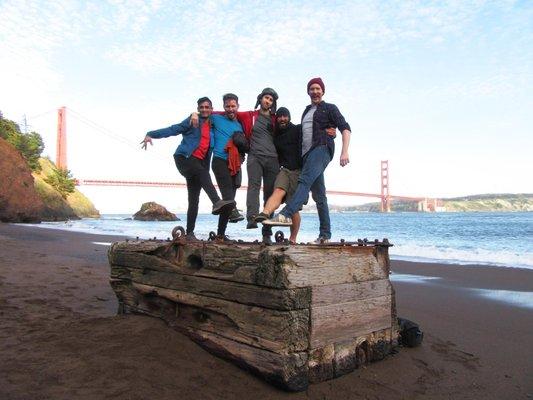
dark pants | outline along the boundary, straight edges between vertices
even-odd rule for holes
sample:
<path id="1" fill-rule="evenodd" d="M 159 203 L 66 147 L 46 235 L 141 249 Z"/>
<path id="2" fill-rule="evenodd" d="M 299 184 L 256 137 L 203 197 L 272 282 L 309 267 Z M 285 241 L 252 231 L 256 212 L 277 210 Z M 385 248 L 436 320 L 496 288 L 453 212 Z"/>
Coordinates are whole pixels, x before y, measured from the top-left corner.
<path id="1" fill-rule="evenodd" d="M 247 164 L 248 181 L 247 200 L 247 219 L 250 220 L 259 213 L 259 197 L 261 186 L 263 180 L 263 206 L 273 192 L 276 178 L 279 171 L 279 167 L 278 158 L 251 154 L 249 154 Z M 263 235 L 272 235 L 272 230 L 271 226 L 263 225 L 262 232 Z"/>
<path id="2" fill-rule="evenodd" d="M 201 189 L 205 191 L 213 204 L 221 199 L 220 198 L 211 180 L 209 172 L 208 160 L 201 160 L 193 156 L 187 158 L 182 155 L 174 155 L 175 164 L 181 175 L 185 177 L 187 186 L 188 196 L 187 225 L 186 230 L 187 234 L 194 232 L 198 211 L 199 200 Z"/>
<path id="3" fill-rule="evenodd" d="M 236 190 L 240 187 L 241 177 L 241 171 L 236 175 L 232 176 L 229 169 L 227 160 L 222 159 L 217 157 L 213 157 L 212 164 L 212 169 L 216 179 L 223 200 L 235 200 Z M 219 216 L 219 220 L 217 232 L 217 235 L 221 236 L 225 234 L 231 210 L 227 210 L 226 212 L 222 212 Z"/>

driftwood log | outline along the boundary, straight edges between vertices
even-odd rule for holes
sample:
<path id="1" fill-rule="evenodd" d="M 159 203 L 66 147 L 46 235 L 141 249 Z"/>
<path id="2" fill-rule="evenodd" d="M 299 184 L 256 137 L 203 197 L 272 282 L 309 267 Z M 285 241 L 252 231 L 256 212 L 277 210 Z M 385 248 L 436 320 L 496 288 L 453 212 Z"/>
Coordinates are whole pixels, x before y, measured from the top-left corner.
<path id="1" fill-rule="evenodd" d="M 111 284 L 119 300 L 119 312 L 142 313 L 161 318 L 211 352 L 229 360 L 278 386 L 291 391 L 305 390 L 309 384 L 341 376 L 368 362 L 384 358 L 398 342 L 398 330 L 393 289 L 389 280 L 388 243 L 373 242 L 361 244 L 313 245 L 292 245 L 278 244 L 271 246 L 240 242 L 219 243 L 207 241 L 191 242 L 176 238 L 172 241 L 130 241 L 114 243 L 110 248 Z"/>

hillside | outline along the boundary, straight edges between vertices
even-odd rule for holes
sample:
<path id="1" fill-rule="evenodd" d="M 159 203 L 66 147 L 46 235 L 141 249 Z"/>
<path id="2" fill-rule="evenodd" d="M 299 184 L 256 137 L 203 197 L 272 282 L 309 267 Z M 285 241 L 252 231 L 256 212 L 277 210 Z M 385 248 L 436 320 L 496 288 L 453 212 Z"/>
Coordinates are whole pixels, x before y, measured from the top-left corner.
<path id="1" fill-rule="evenodd" d="M 476 195 L 441 199 L 446 212 L 504 212 L 533 211 L 533 194 L 482 194 Z M 343 212 L 357 211 L 376 212 L 380 212 L 380 202 L 374 202 L 361 205 L 344 207 L 340 206 L 331 205 L 330 209 Z M 402 212 L 417 211 L 417 203 L 412 201 L 393 201 L 391 211 Z"/>
<path id="2" fill-rule="evenodd" d="M 481 195 L 477 195 L 454 198 L 444 199 L 444 205 L 447 211 L 503 211 L 533 211 L 533 194 L 483 194 Z"/>
<path id="3" fill-rule="evenodd" d="M 64 199 L 59 192 L 54 189 L 51 185 L 45 182 L 45 178 L 53 172 L 54 165 L 50 160 L 40 157 L 39 162 L 41 166 L 41 171 L 33 173 L 35 189 L 44 202 L 45 206 L 42 216 L 44 220 L 56 220 L 77 219 L 86 217 L 93 218 L 99 218 L 99 213 L 89 199 L 76 189 Z"/>

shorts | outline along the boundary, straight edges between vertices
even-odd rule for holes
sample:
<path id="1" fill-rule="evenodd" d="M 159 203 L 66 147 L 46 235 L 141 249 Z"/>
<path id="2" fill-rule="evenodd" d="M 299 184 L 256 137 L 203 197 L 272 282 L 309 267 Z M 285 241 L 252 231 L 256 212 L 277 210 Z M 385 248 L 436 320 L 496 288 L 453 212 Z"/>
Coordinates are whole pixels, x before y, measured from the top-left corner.
<path id="1" fill-rule="evenodd" d="M 284 200 L 285 203 L 289 201 L 294 194 L 298 185 L 298 181 L 300 174 L 301 170 L 290 170 L 282 167 L 279 172 L 277 176 L 274 184 L 274 188 L 279 188 L 285 191 L 286 193 Z"/>

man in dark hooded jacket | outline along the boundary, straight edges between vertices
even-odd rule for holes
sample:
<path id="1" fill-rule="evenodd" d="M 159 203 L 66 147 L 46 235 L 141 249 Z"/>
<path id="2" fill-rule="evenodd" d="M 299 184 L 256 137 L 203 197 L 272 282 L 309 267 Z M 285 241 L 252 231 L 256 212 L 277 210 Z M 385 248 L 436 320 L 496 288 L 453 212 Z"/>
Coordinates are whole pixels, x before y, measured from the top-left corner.
<path id="1" fill-rule="evenodd" d="M 280 166 L 274 185 L 274 189 L 271 195 L 266 202 L 262 212 L 257 215 L 254 222 L 259 223 L 267 219 L 279 207 L 281 203 L 289 201 L 298 186 L 298 180 L 302 166 L 301 146 L 302 144 L 301 125 L 294 125 L 290 120 L 291 117 L 288 109 L 284 107 L 280 107 L 276 113 L 277 129 L 274 138 L 274 143 L 277 153 Z M 290 228 L 290 235 L 289 242 L 294 244 L 299 230 L 301 218 L 298 211 L 292 217 L 292 224 Z"/>

